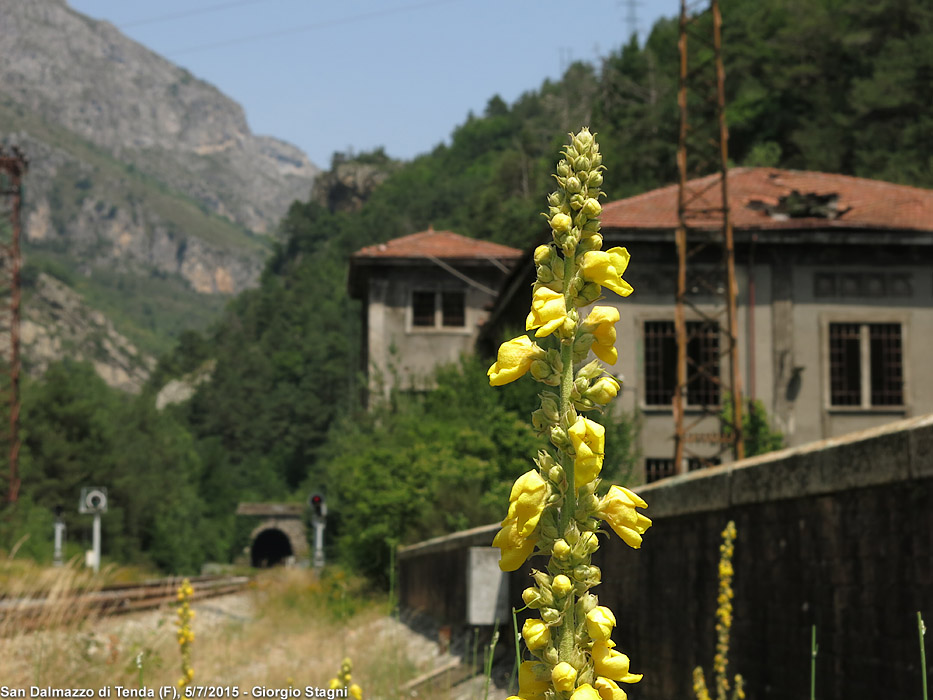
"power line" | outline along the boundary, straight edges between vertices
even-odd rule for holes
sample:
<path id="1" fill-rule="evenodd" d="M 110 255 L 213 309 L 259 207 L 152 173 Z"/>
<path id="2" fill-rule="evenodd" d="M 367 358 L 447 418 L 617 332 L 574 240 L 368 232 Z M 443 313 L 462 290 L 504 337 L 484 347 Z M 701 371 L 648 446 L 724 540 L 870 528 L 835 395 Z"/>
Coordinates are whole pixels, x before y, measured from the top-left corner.
<path id="1" fill-rule="evenodd" d="M 410 11 L 448 4 L 459 1 L 460 0 L 428 0 L 428 1 L 375 11 L 327 21 L 265 33 L 249 35 L 213 43 L 194 46 L 168 52 L 166 55 L 172 57 L 183 54 L 235 45 L 248 42 L 297 34 L 315 30 L 354 23 L 359 21 L 405 13 Z"/>
<path id="2" fill-rule="evenodd" d="M 192 9 L 175 13 L 151 17 L 120 24 L 116 26 L 121 29 L 176 20 L 226 9 L 265 2 L 267 0 L 238 0 L 233 2 L 228 2 L 205 7 Z"/>

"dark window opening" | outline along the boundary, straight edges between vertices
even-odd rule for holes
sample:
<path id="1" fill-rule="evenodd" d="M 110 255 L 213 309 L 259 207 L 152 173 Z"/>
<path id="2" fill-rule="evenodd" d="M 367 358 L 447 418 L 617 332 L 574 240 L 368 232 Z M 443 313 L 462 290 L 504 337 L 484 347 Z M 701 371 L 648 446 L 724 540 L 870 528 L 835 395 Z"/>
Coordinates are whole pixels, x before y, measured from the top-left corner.
<path id="1" fill-rule="evenodd" d="M 894 323 L 869 324 L 853 323 L 830 323 L 829 328 L 830 393 L 830 404 L 834 406 L 852 406 L 859 407 L 903 405 L 903 358 L 901 325 Z M 867 348 L 867 358 L 863 353 L 863 348 Z"/>
<path id="2" fill-rule="evenodd" d="M 647 484 L 666 477 L 674 475 L 674 460 L 671 458 L 646 458 L 645 479 Z"/>
<path id="3" fill-rule="evenodd" d="M 435 324 L 435 292 L 414 291 L 412 297 L 412 322 L 414 326 L 426 327 L 433 327 Z"/>
<path id="4" fill-rule="evenodd" d="M 692 321 L 685 324 L 688 335 L 687 352 L 687 405 L 718 405 L 720 401 L 719 384 L 719 330 L 717 325 L 708 322 Z M 675 393 L 677 384 L 677 347 L 675 325 L 673 321 L 647 321 L 645 325 L 645 387 L 646 405 L 670 405 Z"/>
<path id="5" fill-rule="evenodd" d="M 901 328 L 899 324 L 870 324 L 868 328 L 870 349 L 870 364 L 871 404 L 875 406 L 896 406 L 903 405 L 902 347 Z"/>
<path id="6" fill-rule="evenodd" d="M 461 327 L 465 326 L 465 294 L 461 291 L 446 291 L 441 293 L 442 325 L 446 327 Z"/>

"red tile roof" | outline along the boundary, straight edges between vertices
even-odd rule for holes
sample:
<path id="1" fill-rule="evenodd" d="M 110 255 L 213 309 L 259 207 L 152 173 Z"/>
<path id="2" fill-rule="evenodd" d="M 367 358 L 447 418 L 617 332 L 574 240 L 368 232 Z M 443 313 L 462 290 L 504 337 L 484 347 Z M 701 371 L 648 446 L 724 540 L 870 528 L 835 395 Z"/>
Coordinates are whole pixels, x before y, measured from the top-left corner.
<path id="1" fill-rule="evenodd" d="M 728 185 L 733 225 L 734 229 L 817 229 L 834 228 L 933 231 L 933 190 L 924 189 L 855 177 L 817 172 L 782 170 L 771 168 L 734 168 L 729 171 Z M 677 185 L 672 185 L 629 198 L 609 203 L 603 207 L 602 224 L 607 228 L 674 229 L 677 225 Z M 767 210 L 795 191 L 801 194 L 838 195 L 836 218 L 816 217 L 788 218 Z M 693 206 L 713 208 L 721 206 L 721 194 L 714 175 L 691 181 L 691 189 L 698 191 L 710 186 Z M 716 227 L 718 217 L 711 215 L 697 226 Z"/>
<path id="2" fill-rule="evenodd" d="M 435 258 L 448 260 L 457 259 L 485 260 L 490 258 L 510 260 L 519 258 L 522 254 L 521 250 L 498 244 L 470 238 L 448 231 L 435 231 L 430 227 L 429 230 L 394 239 L 384 243 L 366 247 L 353 254 L 352 258 Z"/>

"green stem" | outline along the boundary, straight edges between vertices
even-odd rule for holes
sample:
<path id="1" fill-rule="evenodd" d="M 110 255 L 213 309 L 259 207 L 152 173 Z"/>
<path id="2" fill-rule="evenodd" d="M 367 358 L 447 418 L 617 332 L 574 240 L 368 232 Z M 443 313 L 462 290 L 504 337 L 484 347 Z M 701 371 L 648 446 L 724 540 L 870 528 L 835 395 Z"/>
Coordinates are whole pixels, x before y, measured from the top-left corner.
<path id="1" fill-rule="evenodd" d="M 816 662 L 818 651 L 818 646 L 816 640 L 816 626 L 812 624 L 811 629 L 811 683 L 810 694 L 811 700 L 815 700 Z"/>
<path id="2" fill-rule="evenodd" d="M 919 639 L 921 659 L 922 687 L 923 695 L 923 700 L 928 700 L 927 674 L 924 641 L 925 627 L 920 610 L 917 614 L 918 621 Z"/>
<path id="3" fill-rule="evenodd" d="M 515 653 L 516 657 L 513 677 L 517 683 L 518 674 L 520 669 L 521 661 L 520 641 L 521 639 L 517 623 L 517 612 L 519 611 L 512 607 L 512 613 L 513 629 Z M 511 679 L 508 686 L 511 691 L 512 686 Z"/>

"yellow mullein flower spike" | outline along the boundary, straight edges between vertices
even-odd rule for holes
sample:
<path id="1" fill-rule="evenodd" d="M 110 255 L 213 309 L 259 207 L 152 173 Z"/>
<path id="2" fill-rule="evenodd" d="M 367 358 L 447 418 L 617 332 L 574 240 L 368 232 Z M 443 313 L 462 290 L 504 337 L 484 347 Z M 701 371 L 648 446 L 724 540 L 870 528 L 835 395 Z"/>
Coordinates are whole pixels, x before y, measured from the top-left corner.
<path id="1" fill-rule="evenodd" d="M 525 620 L 521 632 L 530 659 L 519 664 L 519 691 L 508 700 L 627 700 L 617 682 L 635 682 L 642 677 L 629 673 L 629 658 L 613 649 L 614 614 L 589 591 L 603 578 L 591 557 L 599 549 L 598 518 L 605 520 L 630 546 L 637 547 L 651 522 L 635 509 L 646 504 L 632 492 L 614 486 L 604 498 L 596 496 L 605 453 L 605 431 L 602 425 L 579 414 L 609 404 L 620 392 L 620 382 L 608 375 L 600 362 L 615 364 L 618 359 L 616 326 L 621 316 L 616 306 L 595 306 L 585 317 L 582 310 L 598 300 L 604 287 L 624 297 L 633 290 L 622 277 L 630 259 L 624 247 L 603 252 L 600 217 L 604 165 L 595 138 L 585 127 L 566 144 L 554 174 L 558 189 L 548 196 L 546 214 L 553 240 L 534 249 L 535 280 L 525 328 L 539 338 L 552 337 L 539 346 L 524 336 L 504 344 L 488 374 L 492 385 L 506 384 L 525 374 L 553 389 L 539 393 L 540 407 L 531 414 L 534 433 L 549 439 L 549 447 L 538 452 L 535 468 L 518 477 L 510 493 L 508 511 L 492 544 L 501 550 L 499 567 L 507 572 L 520 568 L 531 554 L 539 553 L 548 558 L 545 566 L 531 573 L 536 585 L 523 590 L 522 599 L 539 617 Z M 579 367 L 591 351 L 598 359 Z"/>
<path id="2" fill-rule="evenodd" d="M 574 463 L 575 481 L 578 487 L 588 483 L 597 477 L 600 473 L 604 457 L 604 448 L 605 430 L 603 426 L 584 417 L 580 417 L 567 432 L 575 451 Z"/>
<path id="3" fill-rule="evenodd" d="M 582 257 L 580 265 L 583 276 L 586 280 L 597 283 L 623 297 L 630 295 L 633 289 L 629 283 L 621 278 L 629 263 L 630 255 L 625 248 L 618 247 L 603 251 L 588 251 Z"/>
<path id="4" fill-rule="evenodd" d="M 584 326 L 592 328 L 592 332 L 595 340 L 591 349 L 598 358 L 610 365 L 615 365 L 619 356 L 615 347 L 616 339 L 616 333 L 615 324 L 621 319 L 617 307 L 603 306 L 595 306 L 584 321 Z"/>
<path id="5" fill-rule="evenodd" d="M 360 686 L 356 684 L 349 685 L 349 695 L 356 700 L 362 700 L 362 691 Z"/>
<path id="6" fill-rule="evenodd" d="M 613 485 L 601 501 L 595 516 L 606 521 L 623 541 L 631 547 L 636 549 L 640 548 L 642 540 L 641 536 L 652 524 L 650 519 L 635 510 L 636 507 L 645 507 L 645 501 L 626 488 Z"/>
<path id="7" fill-rule="evenodd" d="M 532 307 L 526 319 L 526 330 L 536 329 L 535 337 L 544 337 L 550 334 L 563 324 L 567 317 L 566 303 L 563 294 L 554 291 L 546 287 L 541 287 L 533 294 Z"/>
<path id="8" fill-rule="evenodd" d="M 514 381 L 527 373 L 531 366 L 532 362 L 545 356 L 545 352 L 526 336 L 522 335 L 503 343 L 499 348 L 496 361 L 487 372 L 491 386 L 500 386 Z"/>

